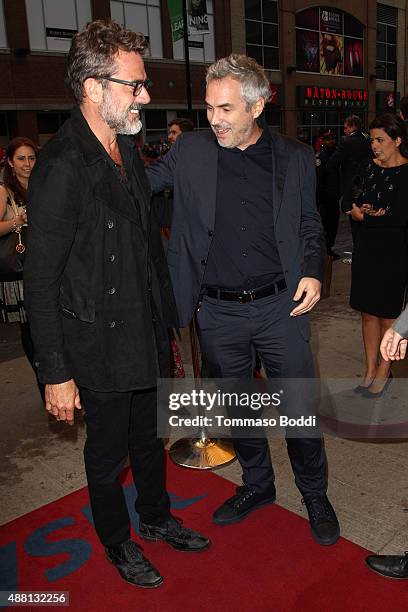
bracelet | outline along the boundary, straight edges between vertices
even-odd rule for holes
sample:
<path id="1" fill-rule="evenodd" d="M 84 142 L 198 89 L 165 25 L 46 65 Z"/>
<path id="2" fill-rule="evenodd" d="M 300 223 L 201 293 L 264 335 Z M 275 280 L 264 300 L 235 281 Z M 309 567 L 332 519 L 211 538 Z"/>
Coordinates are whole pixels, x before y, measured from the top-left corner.
<path id="1" fill-rule="evenodd" d="M 20 233 L 21 231 L 21 224 L 20 226 L 18 225 L 17 224 L 16 220 L 14 220 L 13 223 L 11 230 L 11 232 Z"/>

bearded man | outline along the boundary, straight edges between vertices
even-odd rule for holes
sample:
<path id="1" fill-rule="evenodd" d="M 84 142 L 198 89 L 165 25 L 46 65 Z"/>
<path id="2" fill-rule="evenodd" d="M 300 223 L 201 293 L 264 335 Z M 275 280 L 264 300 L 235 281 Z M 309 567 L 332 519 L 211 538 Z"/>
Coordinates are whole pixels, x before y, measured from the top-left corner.
<path id="1" fill-rule="evenodd" d="M 74 37 L 68 58 L 68 80 L 77 102 L 71 117 L 43 149 L 29 187 L 30 232 L 25 269 L 25 298 L 32 331 L 39 379 L 46 384 L 46 409 L 59 420 L 73 424 L 75 410 L 84 406 L 87 432 L 84 454 L 94 524 L 108 559 L 128 582 L 146 588 L 158 587 L 163 580 L 159 572 L 143 555 L 137 544 L 131 540 L 129 515 L 119 477 L 128 453 L 133 477 L 137 490 L 136 510 L 140 517 L 140 536 L 148 540 L 163 540 L 177 550 L 197 552 L 208 548 L 210 540 L 183 526 L 170 513 L 169 499 L 165 486 L 165 459 L 163 445 L 156 432 L 156 382 L 159 375 L 165 376 L 169 366 L 167 329 L 178 324 L 174 301 L 157 225 L 151 221 L 148 181 L 131 136 L 141 130 L 140 107 L 150 101 L 147 78 L 142 56 L 147 43 L 143 37 L 110 21 L 94 21 Z"/>

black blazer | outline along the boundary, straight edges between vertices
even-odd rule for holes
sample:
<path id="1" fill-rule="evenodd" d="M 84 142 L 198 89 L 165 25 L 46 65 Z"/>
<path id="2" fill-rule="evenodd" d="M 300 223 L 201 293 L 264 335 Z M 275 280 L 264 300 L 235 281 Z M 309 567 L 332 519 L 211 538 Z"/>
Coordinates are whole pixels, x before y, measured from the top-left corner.
<path id="1" fill-rule="evenodd" d="M 352 185 L 352 182 L 360 162 L 373 157 L 369 138 L 359 130 L 344 139 L 330 159 L 327 166 L 329 196 L 338 200 L 337 186 L 340 185 L 340 195 L 348 199 Z M 342 205 L 343 212 L 350 209 Z"/>
<path id="2" fill-rule="evenodd" d="M 118 141 L 136 200 L 132 199 L 126 186 L 120 182 L 102 147 L 77 107 L 59 131 L 42 150 L 30 179 L 28 198 L 28 217 L 29 233 L 24 275 L 26 305 L 35 349 L 35 357 L 40 379 L 43 383 L 59 383 L 73 377 L 79 385 L 99 391 L 123 391 L 155 386 L 158 373 L 156 343 L 160 353 L 165 354 L 168 346 L 165 328 L 178 325 L 175 304 L 158 228 L 150 214 L 150 190 L 141 160 L 131 138 L 118 135 Z M 155 312 L 156 328 L 153 323 L 152 308 Z"/>
<path id="3" fill-rule="evenodd" d="M 215 226 L 215 219 L 218 158 L 218 145 L 212 132 L 199 133 L 185 133 L 181 135 L 168 153 L 146 170 L 154 192 L 160 191 L 166 187 L 174 187 L 174 210 L 170 241 L 168 249 L 168 262 L 181 325 L 186 326 L 192 318 L 199 296 L 207 259 Z M 276 238 L 282 265 L 289 290 L 294 294 L 301 277 L 306 276 L 322 280 L 325 256 L 324 235 L 316 205 L 315 157 L 311 148 L 280 134 L 271 134 L 270 159 L 274 177 L 274 188 L 273 203 Z M 299 317 L 299 324 L 305 337 L 309 336 L 308 316 Z"/>

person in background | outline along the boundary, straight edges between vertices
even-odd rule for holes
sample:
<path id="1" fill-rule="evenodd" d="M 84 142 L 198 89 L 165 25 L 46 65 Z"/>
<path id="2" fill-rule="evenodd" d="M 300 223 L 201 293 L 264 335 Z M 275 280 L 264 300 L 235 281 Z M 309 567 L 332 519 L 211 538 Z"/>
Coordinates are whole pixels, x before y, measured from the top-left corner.
<path id="1" fill-rule="evenodd" d="M 353 179 L 359 165 L 363 160 L 372 158 L 372 153 L 368 136 L 362 130 L 362 123 L 360 118 L 354 114 L 345 119 L 344 124 L 344 132 L 345 138 L 331 157 L 327 166 L 328 180 L 328 197 L 332 200 L 334 205 L 337 205 L 340 196 L 340 204 L 341 208 L 344 213 L 348 212 L 350 203 L 350 197 L 353 183 Z M 354 235 L 355 225 L 354 220 L 350 217 L 351 230 L 354 242 Z M 340 190 L 337 189 L 340 184 Z"/>
<path id="2" fill-rule="evenodd" d="M 338 197 L 334 198 L 329 196 L 328 172 L 327 167 L 336 148 L 336 143 L 334 135 L 330 129 L 322 133 L 320 149 L 316 154 L 317 204 L 321 217 L 326 236 L 326 251 L 328 255 L 339 258 L 333 251 L 339 222 L 339 214 Z M 333 184 L 330 189 L 333 191 Z"/>
<path id="3" fill-rule="evenodd" d="M 363 337 L 366 360 L 366 370 L 362 380 L 355 390 L 367 397 L 378 397 L 382 395 L 392 380 L 390 362 L 382 359 L 379 353 L 381 338 L 402 310 L 408 277 L 408 210 L 406 196 L 408 189 L 408 147 L 406 130 L 403 120 L 390 112 L 374 119 L 370 125 L 370 134 L 374 159 L 362 163 L 354 180 L 354 199 L 346 204 L 352 207 L 350 213 L 356 226 L 355 230 L 350 305 L 354 309 L 361 312 Z"/>
<path id="4" fill-rule="evenodd" d="M 408 337 L 408 308 L 407 306 L 390 328 L 386 331 L 381 342 L 380 348 L 382 357 L 386 361 L 396 361 L 404 359 L 407 353 Z M 408 579 L 408 551 L 403 555 L 369 555 L 366 559 L 366 563 L 369 568 L 376 573 L 388 578 L 399 579 Z"/>
<path id="5" fill-rule="evenodd" d="M 38 151 L 36 146 L 28 137 L 15 137 L 9 144 L 6 150 L 3 179 L 3 183 L 0 187 L 0 237 L 12 232 L 19 232 L 27 222 L 26 205 L 28 182 L 33 168 L 36 162 Z M 22 279 L 8 282 L 0 282 L 0 310 L 3 321 L 7 323 L 18 321 L 20 324 L 23 349 L 30 363 L 34 369 L 34 354 L 30 331 L 24 306 L 23 283 Z M 43 386 L 39 385 L 40 392 L 43 396 Z"/>
<path id="6" fill-rule="evenodd" d="M 186 118 L 177 118 L 173 120 L 168 124 L 168 141 L 172 146 L 176 141 L 177 139 L 182 133 L 194 131 L 194 124 L 190 119 Z"/>
<path id="7" fill-rule="evenodd" d="M 402 97 L 400 101 L 400 112 L 399 114 L 402 120 L 404 121 L 406 129 L 408 129 L 408 95 L 403 97 Z"/>

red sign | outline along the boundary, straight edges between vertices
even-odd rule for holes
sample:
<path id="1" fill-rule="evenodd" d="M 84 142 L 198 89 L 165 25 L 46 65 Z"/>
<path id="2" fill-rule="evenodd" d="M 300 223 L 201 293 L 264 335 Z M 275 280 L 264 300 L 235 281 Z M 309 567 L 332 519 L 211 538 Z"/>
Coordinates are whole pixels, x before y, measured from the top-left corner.
<path id="1" fill-rule="evenodd" d="M 312 99 L 328 101 L 333 100 L 367 101 L 368 97 L 368 90 L 360 90 L 336 88 L 328 88 L 311 86 L 305 88 L 305 99 Z"/>

